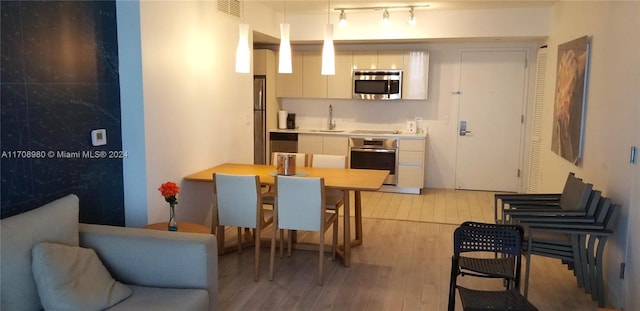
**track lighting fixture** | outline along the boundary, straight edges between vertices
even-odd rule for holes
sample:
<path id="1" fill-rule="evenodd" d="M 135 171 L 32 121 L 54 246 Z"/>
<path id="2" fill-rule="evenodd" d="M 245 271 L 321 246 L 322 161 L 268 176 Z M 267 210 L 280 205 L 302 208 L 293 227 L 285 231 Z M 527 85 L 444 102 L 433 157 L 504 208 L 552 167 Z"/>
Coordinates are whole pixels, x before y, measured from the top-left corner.
<path id="1" fill-rule="evenodd" d="M 339 24 L 342 28 L 346 26 L 346 11 L 367 10 L 383 10 L 383 23 L 386 27 L 390 22 L 390 15 L 389 10 L 396 10 L 409 9 L 410 17 L 408 21 L 408 25 L 415 25 L 417 21 L 415 15 L 415 8 L 429 8 L 431 5 L 412 5 L 408 6 L 396 6 L 374 7 L 360 7 L 338 8 L 333 9 L 340 12 L 339 19 Z"/>

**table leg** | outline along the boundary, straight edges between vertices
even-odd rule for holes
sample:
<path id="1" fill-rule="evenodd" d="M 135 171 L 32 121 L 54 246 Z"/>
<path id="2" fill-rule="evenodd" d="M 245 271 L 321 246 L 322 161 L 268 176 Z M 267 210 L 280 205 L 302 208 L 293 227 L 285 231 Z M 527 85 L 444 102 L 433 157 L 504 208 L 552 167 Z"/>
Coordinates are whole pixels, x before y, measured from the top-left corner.
<path id="1" fill-rule="evenodd" d="M 343 258 L 343 262 L 344 266 L 350 266 L 351 241 L 350 234 L 350 204 L 349 191 L 345 190 L 343 199 L 344 203 L 344 223 L 343 227 L 344 231 Z"/>
<path id="2" fill-rule="evenodd" d="M 355 212 L 355 239 L 352 243 L 352 247 L 353 246 L 361 245 L 363 241 L 362 232 L 362 215 L 361 196 L 361 192 L 359 191 L 354 191 L 354 196 L 355 196 L 354 200 L 355 208 L 354 206 Z"/>
<path id="3" fill-rule="evenodd" d="M 217 239 L 218 256 L 219 255 L 221 255 L 225 253 L 225 245 L 224 226 L 212 225 L 214 226 Z"/>

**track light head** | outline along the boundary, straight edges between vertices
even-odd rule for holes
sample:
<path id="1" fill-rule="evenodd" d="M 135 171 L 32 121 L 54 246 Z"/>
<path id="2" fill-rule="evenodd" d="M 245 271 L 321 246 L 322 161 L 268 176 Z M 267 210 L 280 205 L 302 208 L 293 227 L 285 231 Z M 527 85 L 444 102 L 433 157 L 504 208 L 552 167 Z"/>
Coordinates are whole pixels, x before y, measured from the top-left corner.
<path id="1" fill-rule="evenodd" d="M 346 14 L 344 10 L 341 10 L 341 12 L 339 16 L 339 26 L 345 28 L 347 24 L 346 18 Z"/>
<path id="2" fill-rule="evenodd" d="M 408 22 L 409 25 L 414 26 L 416 25 L 416 20 L 414 12 L 414 8 L 412 7 L 411 7 L 409 12 L 410 14 L 410 18 Z"/>
<path id="3" fill-rule="evenodd" d="M 384 26 L 386 26 L 390 23 L 389 18 L 389 13 L 387 9 L 385 9 L 383 13 L 383 18 L 382 22 Z"/>

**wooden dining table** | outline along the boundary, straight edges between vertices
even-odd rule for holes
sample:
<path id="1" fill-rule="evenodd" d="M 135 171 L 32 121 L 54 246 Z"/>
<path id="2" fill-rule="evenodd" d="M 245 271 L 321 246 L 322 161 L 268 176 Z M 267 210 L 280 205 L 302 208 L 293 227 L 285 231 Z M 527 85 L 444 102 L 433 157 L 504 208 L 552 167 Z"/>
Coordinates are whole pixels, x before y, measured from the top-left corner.
<path id="1" fill-rule="evenodd" d="M 343 190 L 344 194 L 343 231 L 344 243 L 337 248 L 337 255 L 345 266 L 350 266 L 351 252 L 351 247 L 361 245 L 363 241 L 362 230 L 361 191 L 376 191 L 382 186 L 385 179 L 389 174 L 388 170 L 351 169 L 306 167 L 297 167 L 297 174 L 310 177 L 322 177 L 326 188 Z M 213 174 L 218 173 L 247 175 L 258 175 L 262 185 L 273 185 L 276 168 L 272 165 L 226 163 L 186 176 L 184 180 L 199 182 L 213 182 Z M 354 201 L 355 239 L 351 240 L 350 217 L 350 192 L 354 192 Z M 224 248 L 224 244 L 218 246 Z M 218 243 L 224 243 L 224 238 L 223 240 Z"/>

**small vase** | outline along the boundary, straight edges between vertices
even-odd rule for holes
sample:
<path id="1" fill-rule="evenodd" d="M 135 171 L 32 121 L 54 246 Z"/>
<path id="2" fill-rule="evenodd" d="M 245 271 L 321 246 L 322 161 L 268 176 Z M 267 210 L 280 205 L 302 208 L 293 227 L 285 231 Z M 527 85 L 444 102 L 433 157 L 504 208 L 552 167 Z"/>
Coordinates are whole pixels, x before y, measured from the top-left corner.
<path id="1" fill-rule="evenodd" d="M 178 227 L 175 215 L 175 203 L 170 203 L 170 218 L 168 224 L 168 230 L 171 231 L 178 231 Z"/>

